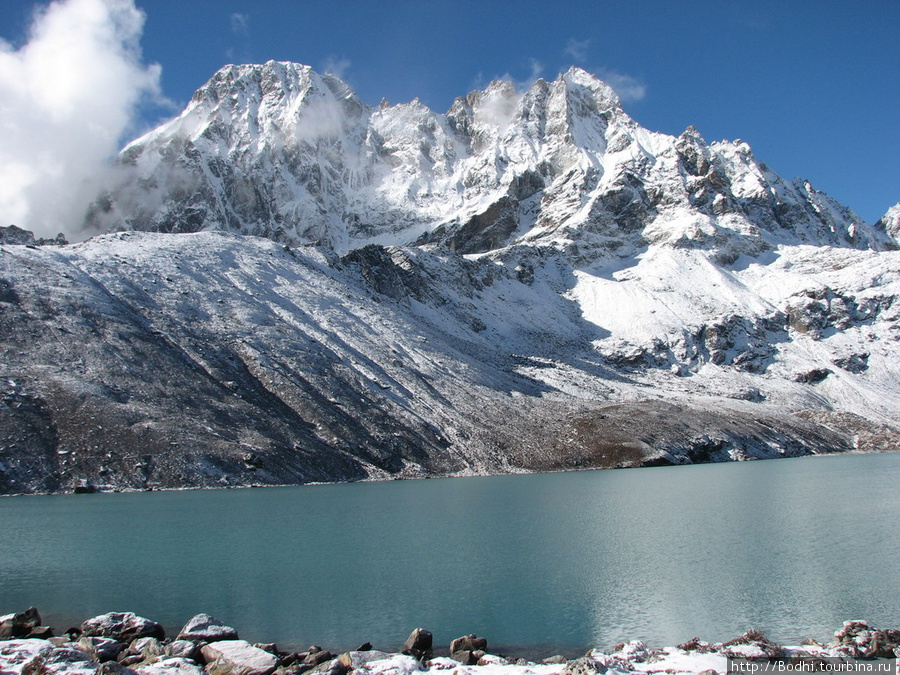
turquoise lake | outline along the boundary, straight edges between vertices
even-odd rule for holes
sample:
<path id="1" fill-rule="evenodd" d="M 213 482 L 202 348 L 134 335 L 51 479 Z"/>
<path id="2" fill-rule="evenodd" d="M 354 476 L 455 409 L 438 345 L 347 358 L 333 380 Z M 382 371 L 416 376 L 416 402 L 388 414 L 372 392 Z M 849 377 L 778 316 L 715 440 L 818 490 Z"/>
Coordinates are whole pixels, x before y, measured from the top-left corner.
<path id="1" fill-rule="evenodd" d="M 806 636 L 826 641 L 845 619 L 866 619 L 876 626 L 900 628 L 900 454 L 832 456 L 663 468 L 253 489 L 0 498 L 0 615 L 35 605 L 58 632 L 89 616 L 111 611 L 135 611 L 175 631 L 192 615 L 206 611 L 238 629 L 242 638 L 298 649 L 316 643 L 334 651 L 353 648 L 368 640 L 380 649 L 396 649 L 417 625 L 433 631 L 437 646 L 470 632 L 486 636 L 493 652 L 575 655 L 594 645 L 605 649 L 627 639 L 641 639 L 653 646 L 675 645 L 694 636 L 720 642 L 756 627 L 778 642 L 796 644 Z"/>

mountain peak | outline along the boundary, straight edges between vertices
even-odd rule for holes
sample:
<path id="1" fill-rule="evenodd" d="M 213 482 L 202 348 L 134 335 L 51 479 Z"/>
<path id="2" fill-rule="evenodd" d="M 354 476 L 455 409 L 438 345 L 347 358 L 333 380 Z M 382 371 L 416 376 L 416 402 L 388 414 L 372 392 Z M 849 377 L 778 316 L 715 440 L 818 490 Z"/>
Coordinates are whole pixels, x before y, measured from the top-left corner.
<path id="1" fill-rule="evenodd" d="M 565 73 L 560 75 L 559 79 L 563 81 L 571 88 L 580 87 L 588 90 L 592 93 L 599 103 L 603 103 L 602 108 L 621 108 L 621 100 L 612 87 L 591 73 L 577 66 L 571 66 Z"/>

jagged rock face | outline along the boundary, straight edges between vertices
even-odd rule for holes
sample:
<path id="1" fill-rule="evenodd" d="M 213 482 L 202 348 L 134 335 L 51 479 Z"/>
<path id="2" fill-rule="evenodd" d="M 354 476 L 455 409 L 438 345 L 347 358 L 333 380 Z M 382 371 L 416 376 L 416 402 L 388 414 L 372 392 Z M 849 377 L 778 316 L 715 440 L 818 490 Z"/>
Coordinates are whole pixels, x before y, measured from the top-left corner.
<path id="1" fill-rule="evenodd" d="M 889 209 L 886 213 L 878 222 L 876 226 L 886 231 L 894 240 L 900 244 L 900 203 L 897 203 Z"/>
<path id="2" fill-rule="evenodd" d="M 591 258 L 630 255 L 653 243 L 707 248 L 727 262 L 786 241 L 883 249 L 892 239 L 804 182 L 787 183 L 756 161 L 747 145 L 739 141 L 707 144 L 692 127 L 678 138 L 644 130 L 624 112 L 613 90 L 582 69 L 573 68 L 550 83 L 540 79 L 522 94 L 503 81 L 456 100 L 446 115 L 437 114 L 419 102 L 374 108 L 362 104 L 343 81 L 297 64 L 270 62 L 264 65 L 227 66 L 200 89 L 180 117 L 129 145 L 121 154 L 121 182 L 95 204 L 87 220 L 97 228 L 188 232 L 213 229 L 266 236 L 293 243 L 319 243 L 344 251 L 373 242 L 401 245 L 439 243 L 464 253 L 483 253 L 522 241 L 569 248 Z"/>
<path id="3" fill-rule="evenodd" d="M 68 242 L 62 232 L 52 239 L 44 238 L 36 238 L 32 232 L 18 227 L 14 225 L 4 227 L 0 225 L 0 244 L 31 245 L 66 245 Z"/>

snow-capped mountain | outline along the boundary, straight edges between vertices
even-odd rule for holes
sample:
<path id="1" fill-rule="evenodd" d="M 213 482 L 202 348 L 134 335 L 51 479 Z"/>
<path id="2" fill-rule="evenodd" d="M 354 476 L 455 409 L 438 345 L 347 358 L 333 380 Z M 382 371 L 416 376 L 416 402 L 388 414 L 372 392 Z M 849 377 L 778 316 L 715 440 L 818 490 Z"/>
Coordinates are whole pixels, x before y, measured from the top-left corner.
<path id="1" fill-rule="evenodd" d="M 4 351 L 0 356 L 0 492 L 58 491 L 80 486 L 174 487 L 625 466 L 784 456 L 854 449 L 896 449 L 900 434 L 900 253 L 897 249 L 897 207 L 872 226 L 804 181 L 786 182 L 757 161 L 743 141 L 707 144 L 692 127 L 677 138 L 647 131 L 626 115 L 612 89 L 579 68 L 520 92 L 501 82 L 457 100 L 444 116 L 419 103 L 367 107 L 338 79 L 293 63 L 226 67 L 197 92 L 184 114 L 122 150 L 120 181 L 97 200 L 87 221 L 112 232 L 73 246 L 34 246 L 17 231 L 0 240 L 0 332 Z"/>
<path id="2" fill-rule="evenodd" d="M 625 113 L 612 89 L 585 71 L 574 67 L 551 83 L 540 79 L 521 95 L 506 81 L 457 99 L 444 116 L 418 102 L 369 108 L 341 80 L 298 64 L 270 62 L 264 65 L 228 66 L 196 93 L 184 114 L 125 148 L 121 163 L 130 168 L 123 184 L 98 203 L 90 219 L 100 226 L 169 232 L 189 232 L 212 229 L 266 236 L 292 243 L 324 244 L 342 252 L 370 243 L 405 245 L 437 241 L 463 253 L 481 253 L 517 243 L 551 244 L 576 248 L 587 256 L 632 256 L 650 242 L 715 248 L 725 259 L 762 251 L 782 242 L 882 248 L 894 241 L 803 181 L 787 183 L 755 160 L 748 146 L 740 141 L 707 144 L 692 127 L 678 138 L 644 130 Z"/>

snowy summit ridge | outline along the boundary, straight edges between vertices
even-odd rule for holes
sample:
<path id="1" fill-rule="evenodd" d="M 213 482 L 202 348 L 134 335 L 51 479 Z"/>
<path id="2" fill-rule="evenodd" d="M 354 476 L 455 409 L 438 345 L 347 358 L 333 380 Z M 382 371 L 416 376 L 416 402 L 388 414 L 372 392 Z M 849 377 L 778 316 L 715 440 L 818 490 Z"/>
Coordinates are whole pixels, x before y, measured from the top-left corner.
<path id="1" fill-rule="evenodd" d="M 197 92 L 183 114 L 123 149 L 118 181 L 94 202 L 86 223 L 107 233 L 77 245 L 42 245 L 15 229 L 0 233 L 0 335 L 0 493 L 126 488 L 264 484 L 668 464 L 790 456 L 836 451 L 897 449 L 900 429 L 900 259 L 897 206 L 872 226 L 803 180 L 786 181 L 758 162 L 744 141 L 707 143 L 693 126 L 677 137 L 645 130 L 625 113 L 613 89 L 578 67 L 521 91 L 502 81 L 457 99 L 443 115 L 419 102 L 368 107 L 342 80 L 296 63 L 225 67 Z"/>
<path id="2" fill-rule="evenodd" d="M 297 244 L 324 244 L 342 252 L 373 242 L 397 245 L 443 243 L 463 253 L 484 252 L 520 243 L 589 247 L 592 256 L 628 256 L 646 242 L 714 246 L 726 256 L 759 251 L 781 242 L 883 248 L 895 241 L 804 182 L 786 182 L 755 161 L 747 144 L 738 141 L 707 144 L 692 127 L 678 138 L 644 130 L 626 114 L 612 88 L 575 66 L 552 82 L 539 80 L 521 94 L 508 82 L 499 81 L 455 101 L 446 115 L 437 114 L 418 101 L 369 108 L 340 79 L 298 64 L 271 62 L 261 65 L 226 66 L 198 91 L 182 115 L 125 148 L 120 162 L 131 169 L 126 180 L 95 207 L 89 220 L 100 227 L 175 232 L 218 230 L 260 235 Z"/>

